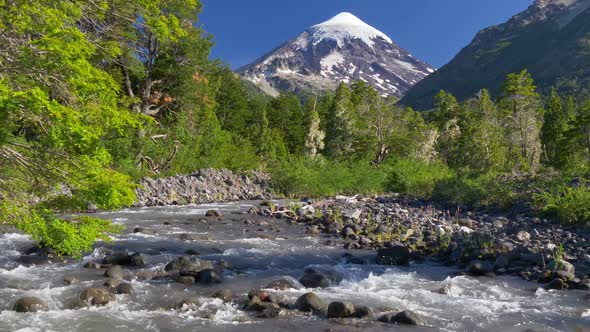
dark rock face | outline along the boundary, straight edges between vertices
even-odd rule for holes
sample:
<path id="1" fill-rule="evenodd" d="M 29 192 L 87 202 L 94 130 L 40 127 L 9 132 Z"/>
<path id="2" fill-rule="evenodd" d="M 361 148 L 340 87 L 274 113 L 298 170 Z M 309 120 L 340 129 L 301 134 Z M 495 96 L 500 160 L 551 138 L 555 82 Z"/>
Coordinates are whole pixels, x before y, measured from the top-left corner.
<path id="1" fill-rule="evenodd" d="M 546 91 L 562 82 L 578 81 L 587 86 L 590 63 L 584 49 L 579 46 L 584 43 L 590 30 L 586 22 L 590 21 L 590 1 L 584 0 L 563 1 L 559 0 L 537 0 L 526 10 L 516 15 L 503 24 L 489 27 L 480 31 L 466 47 L 446 65 L 433 74 L 418 83 L 406 94 L 401 103 L 419 110 L 426 110 L 433 107 L 433 97 L 442 89 L 454 94 L 460 101 L 474 96 L 481 88 L 489 88 L 494 95 L 498 92 L 507 74 L 517 72 L 527 68 L 531 73 L 541 91 Z"/>
<path id="2" fill-rule="evenodd" d="M 363 22 L 350 13 L 342 13 L 326 22 L 313 26 L 291 41 L 285 44 L 251 64 L 239 69 L 238 73 L 267 93 L 276 96 L 280 90 L 298 93 L 308 92 L 317 93 L 333 90 L 341 82 L 349 83 L 362 80 L 374 86 L 381 95 L 400 97 L 413 85 L 435 70 L 431 66 L 417 59 L 382 33 Z M 359 28 L 365 32 L 358 33 Z"/>
<path id="3" fill-rule="evenodd" d="M 306 293 L 298 298 L 294 306 L 297 309 L 304 312 L 313 312 L 317 314 L 321 314 L 325 312 L 326 308 L 325 304 L 316 294 L 312 293 Z"/>
<path id="4" fill-rule="evenodd" d="M 135 206 L 140 207 L 147 206 L 199 204 L 228 201 L 264 199 L 271 199 L 272 195 L 268 187 L 270 175 L 259 172 L 252 172 L 247 175 L 238 175 L 228 170 L 204 169 L 189 175 L 179 175 L 172 177 L 157 179 L 145 178 L 139 183 L 139 187 L 136 191 L 137 199 Z"/>
<path id="5" fill-rule="evenodd" d="M 14 306 L 14 311 L 21 313 L 37 312 L 42 311 L 47 311 L 48 307 L 46 303 L 40 299 L 35 297 L 25 297 L 18 299 Z"/>
<path id="6" fill-rule="evenodd" d="M 384 265 L 398 265 L 405 266 L 409 264 L 410 256 L 410 252 L 408 248 L 404 246 L 397 245 L 390 248 L 383 248 L 378 251 L 377 256 L 377 264 Z"/>

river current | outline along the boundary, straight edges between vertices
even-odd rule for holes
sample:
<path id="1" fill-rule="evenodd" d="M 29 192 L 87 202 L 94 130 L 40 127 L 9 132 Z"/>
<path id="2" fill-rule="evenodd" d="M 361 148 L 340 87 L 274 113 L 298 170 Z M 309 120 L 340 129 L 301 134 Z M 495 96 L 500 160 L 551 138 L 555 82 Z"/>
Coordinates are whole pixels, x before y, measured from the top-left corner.
<path id="1" fill-rule="evenodd" d="M 590 306 L 582 291 L 545 291 L 537 284 L 523 281 L 516 277 L 476 278 L 465 276 L 451 277 L 457 270 L 432 263 L 413 263 L 408 267 L 387 267 L 374 264 L 375 253 L 368 251 L 348 251 L 339 246 L 327 245 L 328 237 L 307 235 L 304 227 L 284 220 L 256 219 L 245 212 L 258 201 L 194 206 L 131 209 L 97 215 L 125 225 L 128 229 L 111 243 L 98 243 L 95 250 L 80 261 L 33 266 L 23 266 L 17 262 L 18 257 L 33 244 L 28 237 L 17 233 L 0 234 L 0 331 L 171 331 L 175 330 L 240 331 L 401 331 L 537 331 L 586 331 L 590 326 Z M 251 289 L 260 289 L 272 281 L 284 277 L 299 279 L 307 267 L 332 270 L 343 279 L 340 283 L 324 289 L 305 289 L 298 282 L 296 288 L 273 292 L 293 302 L 302 294 L 312 291 L 327 303 L 334 300 L 349 301 L 356 305 L 368 305 L 377 313 L 410 309 L 426 319 L 428 326 L 404 327 L 364 320 L 329 320 L 310 315 L 298 315 L 268 319 L 258 318 L 244 311 L 234 302 L 226 303 L 210 297 L 217 290 L 228 289 L 243 297 Z M 81 308 L 76 305 L 79 293 L 85 288 L 102 285 L 104 271 L 83 268 L 84 262 L 102 258 L 104 247 L 116 250 L 142 253 L 149 269 L 160 268 L 189 249 L 198 251 L 202 259 L 227 261 L 233 268 L 224 271 L 222 283 L 214 286 L 197 285 L 187 286 L 167 280 L 142 281 L 133 279 L 134 294 L 117 296 L 116 301 L 102 307 Z M 46 301 L 50 311 L 38 313 L 17 313 L 11 309 L 15 301 L 22 296 L 34 296 Z M 198 305 L 190 309 L 173 309 L 176 303 L 187 297 L 198 298 Z M 215 208 L 224 214 L 221 219 L 204 218 L 205 211 Z M 64 276 L 75 276 L 81 281 L 77 285 L 65 286 Z M 366 264 L 352 264 L 343 256 L 349 252 Z M 180 234 L 190 234 L 192 241 L 181 240 Z M 143 232 L 132 233 L 136 227 L 143 227 Z"/>

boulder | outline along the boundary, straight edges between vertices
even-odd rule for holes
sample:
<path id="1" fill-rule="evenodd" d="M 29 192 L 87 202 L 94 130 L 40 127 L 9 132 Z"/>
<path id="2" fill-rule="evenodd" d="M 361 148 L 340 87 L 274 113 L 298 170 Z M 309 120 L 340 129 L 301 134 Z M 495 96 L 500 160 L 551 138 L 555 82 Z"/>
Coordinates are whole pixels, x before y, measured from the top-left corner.
<path id="1" fill-rule="evenodd" d="M 525 242 L 530 241 L 531 237 L 531 236 L 528 232 L 524 231 L 520 231 L 516 234 L 516 238 L 518 241 Z"/>
<path id="2" fill-rule="evenodd" d="M 407 310 L 400 312 L 395 315 L 391 317 L 391 323 L 399 324 L 412 325 L 423 325 L 423 323 L 421 319 L 418 315 L 411 311 Z"/>
<path id="3" fill-rule="evenodd" d="M 330 279 L 323 273 L 318 271 L 312 270 L 306 270 L 305 275 L 298 280 L 304 287 L 309 288 L 324 288 L 330 286 Z"/>
<path id="4" fill-rule="evenodd" d="M 265 288 L 280 290 L 292 289 L 297 288 L 295 281 L 289 279 L 283 278 L 285 279 L 281 279 L 270 282 Z"/>
<path id="5" fill-rule="evenodd" d="M 90 288 L 83 290 L 80 294 L 79 299 L 87 305 L 105 305 L 110 302 L 115 300 L 115 296 L 111 292 L 109 289 L 102 287 L 97 287 L 95 288 Z"/>
<path id="6" fill-rule="evenodd" d="M 214 293 L 213 293 L 211 297 L 220 299 L 225 302 L 230 302 L 234 297 L 234 293 L 230 290 L 221 290 Z"/>
<path id="7" fill-rule="evenodd" d="M 494 270 L 494 266 L 491 262 L 478 260 L 474 260 L 469 263 L 469 264 L 467 268 L 467 271 L 470 275 L 475 276 L 492 276 Z"/>
<path id="8" fill-rule="evenodd" d="M 575 269 L 574 265 L 562 259 L 558 259 L 553 261 L 549 263 L 548 268 L 553 271 L 564 271 L 570 274 L 575 275 Z"/>
<path id="9" fill-rule="evenodd" d="M 220 274 L 216 270 L 212 269 L 206 269 L 199 272 L 199 283 L 204 284 L 222 283 L 222 278 Z"/>
<path id="10" fill-rule="evenodd" d="M 120 265 L 123 266 L 131 265 L 132 262 L 131 257 L 127 252 L 118 252 L 104 257 L 103 260 L 102 264 Z"/>
<path id="11" fill-rule="evenodd" d="M 398 265 L 405 266 L 409 265 L 410 257 L 410 250 L 404 246 L 397 245 L 390 248 L 383 248 L 378 250 L 377 257 L 377 264 L 384 265 Z"/>
<path id="12" fill-rule="evenodd" d="M 374 313 L 372 309 L 370 307 L 364 306 L 360 306 L 362 307 L 356 307 L 353 316 L 356 318 L 370 318 L 374 317 Z"/>
<path id="13" fill-rule="evenodd" d="M 327 317 L 330 318 L 347 318 L 353 316 L 355 312 L 355 309 L 353 304 L 348 302 L 333 302 L 329 304 L 327 311 Z"/>
<path id="14" fill-rule="evenodd" d="M 312 312 L 318 314 L 322 314 L 326 311 L 326 306 L 322 300 L 314 293 L 307 293 L 300 296 L 297 300 L 294 306 L 297 310 L 305 312 Z"/>
<path id="15" fill-rule="evenodd" d="M 126 270 L 117 265 L 114 265 L 105 271 L 104 276 L 109 278 L 121 280 L 126 280 L 130 279 L 131 274 Z"/>
<path id="16" fill-rule="evenodd" d="M 70 285 L 74 285 L 79 283 L 80 281 L 78 277 L 74 276 L 65 276 L 64 279 L 64 284 L 69 286 Z"/>
<path id="17" fill-rule="evenodd" d="M 21 313 L 26 313 L 43 311 L 47 311 L 48 307 L 46 303 L 40 299 L 35 297 L 24 297 L 17 300 L 14 306 L 14 311 Z"/>
<path id="18" fill-rule="evenodd" d="M 134 292 L 134 289 L 132 285 L 128 283 L 120 283 L 116 288 L 116 293 L 119 294 L 130 294 Z"/>
<path id="19" fill-rule="evenodd" d="M 563 280 L 559 278 L 553 280 L 544 288 L 551 290 L 562 290 L 567 288 L 567 287 Z"/>
<path id="20" fill-rule="evenodd" d="M 223 215 L 217 210 L 208 210 L 205 215 L 207 217 L 220 217 Z"/>

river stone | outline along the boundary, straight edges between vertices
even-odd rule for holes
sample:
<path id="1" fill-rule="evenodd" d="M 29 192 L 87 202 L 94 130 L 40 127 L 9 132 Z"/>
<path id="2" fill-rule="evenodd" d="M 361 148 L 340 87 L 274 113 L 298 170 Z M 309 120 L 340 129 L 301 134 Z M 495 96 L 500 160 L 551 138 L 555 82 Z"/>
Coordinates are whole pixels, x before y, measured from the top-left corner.
<path id="1" fill-rule="evenodd" d="M 487 261 L 475 260 L 470 262 L 467 268 L 467 270 L 470 275 L 477 276 L 489 276 L 493 273 L 494 267 L 491 263 Z"/>
<path id="2" fill-rule="evenodd" d="M 205 215 L 207 216 L 205 217 L 220 217 L 223 215 L 217 210 L 208 210 Z"/>
<path id="3" fill-rule="evenodd" d="M 371 318 L 374 316 L 374 312 L 373 311 L 370 307 L 366 306 L 360 306 L 362 307 L 357 307 L 356 306 L 355 311 L 353 316 L 356 318 Z"/>
<path id="4" fill-rule="evenodd" d="M 307 288 L 324 288 L 330 286 L 330 279 L 323 273 L 318 271 L 312 270 L 306 270 L 304 276 L 299 279 L 300 283 Z"/>
<path id="5" fill-rule="evenodd" d="M 390 323 L 394 315 L 387 313 L 382 315 L 377 318 L 377 321 L 385 323 Z"/>
<path id="6" fill-rule="evenodd" d="M 519 231 L 516 235 L 517 240 L 523 242 L 530 241 L 531 237 L 531 236 L 528 232 L 524 231 Z"/>
<path id="7" fill-rule="evenodd" d="M 80 281 L 78 277 L 74 276 L 65 276 L 64 279 L 64 284 L 69 286 L 70 285 L 74 285 L 79 283 Z"/>
<path id="8" fill-rule="evenodd" d="M 117 279 L 109 278 L 108 279 L 104 281 L 103 286 L 112 288 L 117 287 L 120 283 L 121 285 L 121 281 Z"/>
<path id="9" fill-rule="evenodd" d="M 119 294 L 129 294 L 133 293 L 134 289 L 132 285 L 128 283 L 120 283 L 116 288 L 116 293 Z"/>
<path id="10" fill-rule="evenodd" d="M 320 298 L 315 294 L 310 292 L 302 295 L 297 300 L 294 306 L 297 310 L 305 312 L 312 312 L 318 314 L 324 313 L 326 309 L 326 306 Z"/>
<path id="11" fill-rule="evenodd" d="M 422 325 L 423 323 L 421 319 L 418 315 L 411 311 L 407 310 L 400 312 L 392 317 L 391 318 L 391 322 L 396 324 L 415 325 Z"/>
<path id="12" fill-rule="evenodd" d="M 130 256 L 131 264 L 131 265 L 135 266 L 139 268 L 143 268 L 145 265 L 145 261 L 143 257 L 140 253 L 134 253 L 134 254 Z"/>
<path id="13" fill-rule="evenodd" d="M 99 305 L 99 306 L 108 304 L 110 302 L 115 300 L 115 296 L 111 293 L 109 289 L 102 287 L 95 288 L 90 288 L 83 290 L 80 294 L 79 298 L 84 303 L 88 305 Z"/>
<path id="14" fill-rule="evenodd" d="M 130 272 L 126 270 L 117 265 L 115 265 L 106 270 L 104 274 L 105 277 L 121 280 L 126 280 L 130 278 Z"/>
<path id="15" fill-rule="evenodd" d="M 353 304 L 349 302 L 331 302 L 328 307 L 327 312 L 327 318 L 346 318 L 351 317 L 355 313 L 355 309 Z"/>
<path id="16" fill-rule="evenodd" d="M 214 293 L 213 294 L 211 297 L 220 299 L 225 302 L 230 302 L 234 297 L 234 293 L 230 290 L 226 290 L 220 290 Z"/>
<path id="17" fill-rule="evenodd" d="M 404 246 L 397 245 L 390 248 L 383 248 L 378 250 L 377 257 L 377 264 L 384 265 L 400 265 L 405 266 L 409 264 L 410 256 L 410 252 L 408 248 Z"/>
<path id="18" fill-rule="evenodd" d="M 562 259 L 561 260 L 553 261 L 549 263 L 548 268 L 553 271 L 564 271 L 570 274 L 575 275 L 575 269 L 574 265 Z"/>
<path id="19" fill-rule="evenodd" d="M 191 276 L 180 276 L 180 275 L 176 277 L 175 278 L 174 280 L 179 283 L 181 283 L 188 286 L 193 285 L 195 282 L 195 278 Z"/>
<path id="20" fill-rule="evenodd" d="M 126 252 L 119 252 L 114 254 L 105 256 L 102 263 L 104 264 L 119 265 L 124 266 L 131 265 L 132 261 L 131 256 Z"/>
<path id="21" fill-rule="evenodd" d="M 280 290 L 292 289 L 297 288 L 295 282 L 289 279 L 283 278 L 285 279 L 281 279 L 270 282 L 265 288 Z"/>
<path id="22" fill-rule="evenodd" d="M 35 297 L 23 297 L 16 301 L 14 307 L 14 311 L 21 313 L 37 312 L 42 311 L 47 311 L 48 307 L 46 303 L 40 299 Z"/>
<path id="23" fill-rule="evenodd" d="M 216 271 L 213 269 L 206 269 L 199 272 L 199 283 L 204 284 L 222 283 L 222 278 L 220 274 Z"/>
<path id="24" fill-rule="evenodd" d="M 565 289 L 566 287 L 566 286 L 563 280 L 558 278 L 553 280 L 546 286 L 546 289 L 561 290 Z"/>

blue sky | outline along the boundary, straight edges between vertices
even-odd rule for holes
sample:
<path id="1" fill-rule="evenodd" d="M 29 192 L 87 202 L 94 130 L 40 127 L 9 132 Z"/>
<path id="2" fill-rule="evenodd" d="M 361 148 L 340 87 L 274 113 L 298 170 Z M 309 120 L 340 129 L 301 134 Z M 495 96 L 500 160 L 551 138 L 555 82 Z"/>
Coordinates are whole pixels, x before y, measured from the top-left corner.
<path id="1" fill-rule="evenodd" d="M 283 43 L 295 37 L 309 26 L 322 22 L 343 11 L 351 12 L 367 23 L 382 31 L 414 55 L 438 68 L 448 62 L 457 52 L 471 41 L 477 31 L 488 26 L 501 23 L 529 6 L 534 0 L 292 0 L 202 0 L 204 9 L 199 18 L 200 23 L 206 31 L 214 35 L 215 45 L 211 57 L 221 59 L 235 68 L 249 63 Z"/>

